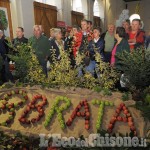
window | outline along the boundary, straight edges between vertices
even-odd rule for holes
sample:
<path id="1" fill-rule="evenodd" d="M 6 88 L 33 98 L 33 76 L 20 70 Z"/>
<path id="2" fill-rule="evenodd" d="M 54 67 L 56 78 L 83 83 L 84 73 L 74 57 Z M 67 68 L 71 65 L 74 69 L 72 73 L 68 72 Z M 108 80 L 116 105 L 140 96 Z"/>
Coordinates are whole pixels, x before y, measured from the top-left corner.
<path id="1" fill-rule="evenodd" d="M 82 4 L 81 0 L 73 0 L 72 3 L 72 7 L 73 11 L 82 12 Z"/>
<path id="2" fill-rule="evenodd" d="M 94 4 L 93 11 L 94 16 L 97 16 L 101 18 L 102 19 L 104 19 L 104 8 L 103 1 L 101 0 L 95 0 Z"/>
<path id="3" fill-rule="evenodd" d="M 43 0 L 34 0 L 37 2 L 43 3 Z"/>
<path id="4" fill-rule="evenodd" d="M 95 0 L 94 5 L 94 10 L 93 8 L 94 14 L 94 16 L 98 16 L 99 18 L 100 14 L 100 7 L 98 1 L 99 0 Z"/>
<path id="5" fill-rule="evenodd" d="M 46 4 L 55 6 L 55 0 L 35 0 L 35 1 Z"/>
<path id="6" fill-rule="evenodd" d="M 45 0 L 46 2 L 46 4 L 55 6 L 56 4 L 55 5 L 56 0 Z"/>

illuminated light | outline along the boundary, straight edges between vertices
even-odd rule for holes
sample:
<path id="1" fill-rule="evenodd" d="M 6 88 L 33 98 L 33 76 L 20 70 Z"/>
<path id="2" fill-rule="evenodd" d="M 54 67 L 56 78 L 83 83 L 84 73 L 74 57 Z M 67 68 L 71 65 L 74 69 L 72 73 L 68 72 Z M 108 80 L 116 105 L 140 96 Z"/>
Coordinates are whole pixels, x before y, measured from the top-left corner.
<path id="1" fill-rule="evenodd" d="M 130 23 L 131 22 L 135 19 L 141 19 L 139 15 L 138 14 L 135 14 L 131 15 L 129 19 L 130 19 Z"/>

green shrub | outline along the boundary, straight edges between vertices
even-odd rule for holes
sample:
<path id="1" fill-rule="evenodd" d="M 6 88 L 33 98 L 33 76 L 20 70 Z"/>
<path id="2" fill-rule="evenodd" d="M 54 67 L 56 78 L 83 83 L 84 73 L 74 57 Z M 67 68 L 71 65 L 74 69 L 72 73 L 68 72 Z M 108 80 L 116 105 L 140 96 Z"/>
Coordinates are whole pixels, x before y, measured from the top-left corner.
<path id="1" fill-rule="evenodd" d="M 102 61 L 100 54 L 96 51 L 95 54 L 96 52 L 95 56 L 97 63 L 96 69 L 99 74 L 100 72 L 100 78 L 97 79 L 100 86 L 106 89 L 111 89 L 115 87 L 115 85 L 119 79 L 119 74 L 116 70 L 111 67 L 109 63 L 106 63 Z"/>
<path id="2" fill-rule="evenodd" d="M 103 88 L 99 86 L 95 86 L 93 90 L 96 92 L 98 92 L 98 93 L 102 91 L 103 89 Z"/>
<path id="3" fill-rule="evenodd" d="M 150 105 L 150 94 L 147 94 L 145 98 L 146 99 L 144 99 L 146 104 Z"/>
<path id="4" fill-rule="evenodd" d="M 33 85 L 40 84 L 47 87 L 67 87 L 69 86 L 87 88 L 92 89 L 99 86 L 103 89 L 112 89 L 117 81 L 118 79 L 118 73 L 113 69 L 108 64 L 101 61 L 100 56 L 101 55 L 97 54 L 97 57 L 99 57 L 99 63 L 97 66 L 99 70 L 100 74 L 100 78 L 94 78 L 90 73 L 86 72 L 80 77 L 78 77 L 78 68 L 72 68 L 71 63 L 68 52 L 63 50 L 60 50 L 61 59 L 58 61 L 55 56 L 54 49 L 51 58 L 52 56 L 53 63 L 50 64 L 50 70 L 48 73 L 48 77 L 47 79 L 43 73 L 42 68 L 39 64 L 38 60 L 35 54 L 34 53 L 34 49 L 29 45 L 31 44 L 21 44 L 15 48 L 10 45 L 12 49 L 16 51 L 16 55 L 10 54 L 9 55 L 9 56 L 15 63 L 16 78 L 18 78 L 20 83 L 21 82 L 25 83 L 23 82 L 29 83 Z M 80 54 L 80 56 L 78 59 L 77 63 L 81 63 L 84 57 L 84 55 Z M 109 95 L 108 92 L 103 92 L 107 95 Z"/>
<path id="5" fill-rule="evenodd" d="M 129 94 L 130 93 L 126 92 L 122 94 L 122 100 L 125 101 L 129 100 Z"/>
<path id="6" fill-rule="evenodd" d="M 8 21 L 6 17 L 6 14 L 4 10 L 0 10 L 0 16 L 1 20 L 0 18 L 2 26 L 2 30 L 7 30 L 8 26 Z"/>
<path id="7" fill-rule="evenodd" d="M 109 90 L 111 89 L 105 88 L 104 87 L 103 92 L 104 97 L 106 95 L 107 96 L 111 96 L 112 94 L 113 93 Z"/>
<path id="8" fill-rule="evenodd" d="M 11 48 L 15 51 L 15 54 L 12 53 L 8 55 L 15 63 L 15 77 L 21 82 L 33 83 L 38 84 L 44 82 L 45 76 L 42 71 L 42 70 L 41 66 L 40 66 L 36 56 L 35 57 L 34 51 L 30 45 L 28 44 L 21 44 L 16 47 L 14 47 L 11 45 L 10 44 Z"/>
<path id="9" fill-rule="evenodd" d="M 132 54 L 125 52 L 117 56 L 119 60 L 119 64 L 121 65 L 121 71 L 124 72 L 125 79 L 124 81 L 126 85 L 127 89 L 128 87 L 129 89 L 133 95 L 135 99 L 135 100 L 139 100 L 143 99 L 143 95 L 142 93 L 146 87 L 148 87 L 150 84 L 150 59 L 146 59 L 150 57 L 150 53 L 148 52 L 142 52 L 145 51 L 141 48 L 133 52 Z M 147 57 L 144 56 L 146 55 Z"/>
<path id="10" fill-rule="evenodd" d="M 56 59 L 55 54 L 53 49 L 52 57 L 53 63 L 51 63 L 50 68 L 50 72 L 48 74 L 48 78 L 47 83 L 50 83 L 52 87 L 53 86 L 74 86 L 76 87 L 78 85 L 77 72 L 78 74 L 77 70 L 73 69 L 72 68 L 71 63 L 69 58 L 69 54 L 66 51 L 60 50 L 61 59 L 59 61 L 55 59 L 55 57 Z"/>

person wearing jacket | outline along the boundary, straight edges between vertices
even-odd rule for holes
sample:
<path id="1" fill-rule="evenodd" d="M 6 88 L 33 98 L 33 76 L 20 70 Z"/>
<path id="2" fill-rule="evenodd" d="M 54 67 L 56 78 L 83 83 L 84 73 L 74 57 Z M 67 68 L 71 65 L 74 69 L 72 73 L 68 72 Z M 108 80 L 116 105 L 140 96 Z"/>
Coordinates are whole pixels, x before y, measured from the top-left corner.
<path id="1" fill-rule="evenodd" d="M 24 28 L 20 27 L 17 27 L 16 32 L 16 38 L 13 39 L 12 43 L 14 46 L 15 47 L 16 47 L 21 44 L 25 44 L 28 43 L 28 39 L 24 37 Z"/>
<path id="2" fill-rule="evenodd" d="M 129 33 L 129 38 L 128 43 L 129 41 L 130 49 L 131 51 L 136 50 L 136 49 L 142 47 L 140 46 L 144 46 L 145 42 L 145 33 L 144 31 L 140 29 L 141 25 L 141 20 L 137 19 L 134 19 L 132 22 L 131 27 L 131 31 Z"/>
<path id="3" fill-rule="evenodd" d="M 29 42 L 34 50 L 40 65 L 42 66 L 43 71 L 46 75 L 47 77 L 47 63 L 48 57 L 50 54 L 50 45 L 49 41 L 47 37 L 42 35 L 42 33 L 41 29 L 39 25 L 34 25 L 33 30 L 34 35 L 29 39 Z"/>
<path id="4" fill-rule="evenodd" d="M 1 62 L 2 68 L 1 72 L 2 76 L 1 74 L 2 80 L 3 82 L 7 82 L 9 81 L 14 82 L 13 77 L 9 69 L 9 62 L 10 60 L 7 55 L 9 52 L 8 40 L 6 38 L 3 31 L 1 29 L 0 31 L 0 53 L 2 60 L 2 64 Z"/>
<path id="5" fill-rule="evenodd" d="M 82 37 L 83 35 L 78 26 L 74 25 L 72 29 L 73 36 L 72 45 L 72 49 L 74 57 L 75 58 L 76 57 L 80 47 L 82 41 Z"/>
<path id="6" fill-rule="evenodd" d="M 100 37 L 102 30 L 101 32 L 101 28 L 94 28 L 93 31 L 93 37 L 94 37 L 92 41 L 89 42 L 88 48 L 89 52 L 90 60 L 89 66 L 86 67 L 86 71 L 89 72 L 94 76 L 95 74 L 96 63 L 95 56 L 96 51 L 100 54 L 102 61 L 105 61 L 104 50 L 104 41 L 102 37 L 101 39 L 101 35 Z"/>
<path id="7" fill-rule="evenodd" d="M 125 29 L 122 27 L 117 27 L 115 35 L 115 37 L 117 41 L 112 51 L 111 60 L 111 66 L 119 70 L 121 66 L 120 66 L 118 58 L 117 59 L 116 55 L 122 53 L 124 51 L 130 52 L 130 48 L 128 42 L 125 38 L 125 33 L 126 35 Z"/>
<path id="8" fill-rule="evenodd" d="M 59 61 L 61 58 L 61 52 L 59 51 L 64 50 L 64 41 L 62 39 L 62 34 L 61 29 L 55 28 L 54 31 L 54 35 L 55 37 L 52 41 L 51 39 L 51 43 L 50 47 L 51 45 L 50 50 L 50 62 L 53 63 L 53 56 L 52 58 L 54 52 L 55 54 L 55 59 Z"/>
<path id="9" fill-rule="evenodd" d="M 85 54 L 86 56 L 87 51 L 87 47 L 89 42 L 93 39 L 93 35 L 92 31 L 89 31 L 88 28 L 88 21 L 86 19 L 82 19 L 84 20 L 81 20 L 81 25 L 82 39 L 79 49 L 79 53 L 81 54 Z"/>
<path id="10" fill-rule="evenodd" d="M 150 31 L 146 37 L 145 43 L 146 49 L 150 49 Z"/>

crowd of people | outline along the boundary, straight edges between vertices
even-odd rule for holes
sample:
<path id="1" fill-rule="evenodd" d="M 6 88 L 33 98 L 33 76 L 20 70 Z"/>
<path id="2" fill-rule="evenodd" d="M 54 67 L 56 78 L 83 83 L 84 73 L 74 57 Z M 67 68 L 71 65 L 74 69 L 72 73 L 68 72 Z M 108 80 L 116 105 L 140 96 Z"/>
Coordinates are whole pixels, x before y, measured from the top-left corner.
<path id="1" fill-rule="evenodd" d="M 47 75 L 47 62 L 53 63 L 52 53 L 55 53 L 56 60 L 59 61 L 61 58 L 61 51 L 65 51 L 68 52 L 72 67 L 78 67 L 79 76 L 83 75 L 84 71 L 89 72 L 95 77 L 96 62 L 95 57 L 95 49 L 99 53 L 102 61 L 109 63 L 113 67 L 119 69 L 119 65 L 117 65 L 118 58 L 117 60 L 116 54 L 121 53 L 124 51 L 131 53 L 141 47 L 141 46 L 146 48 L 150 47 L 150 36 L 146 37 L 146 33 L 141 28 L 141 22 L 139 19 L 135 19 L 130 23 L 130 19 L 123 22 L 121 27 L 116 27 L 112 24 L 109 24 L 106 32 L 102 33 L 101 28 L 92 26 L 92 22 L 85 19 L 81 21 L 81 27 L 74 25 L 71 31 L 66 31 L 64 36 L 60 28 L 54 28 L 50 29 L 50 37 L 46 36 L 43 29 L 41 25 L 34 25 L 33 30 L 33 36 L 28 39 L 24 36 L 24 30 L 21 26 L 16 29 L 16 37 L 12 41 L 13 46 L 16 47 L 20 44 L 25 43 L 30 43 L 32 47 L 35 51 L 35 53 L 39 62 L 43 69 L 43 72 Z M 9 69 L 9 63 L 10 59 L 7 56 L 9 49 L 8 42 L 2 30 L 0 30 L 0 56 L 3 61 L 3 66 L 1 70 L 2 78 L 4 82 L 9 80 L 13 81 L 13 77 Z M 82 66 L 76 65 L 76 58 L 78 54 L 82 54 L 85 56 L 83 62 Z"/>

